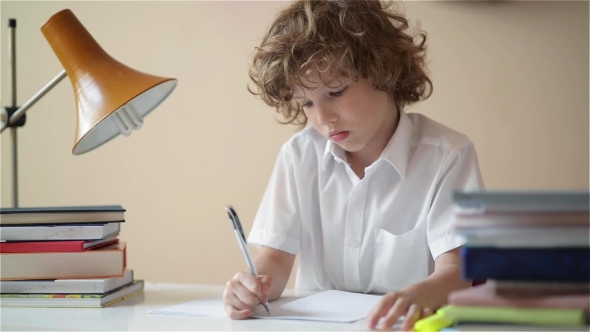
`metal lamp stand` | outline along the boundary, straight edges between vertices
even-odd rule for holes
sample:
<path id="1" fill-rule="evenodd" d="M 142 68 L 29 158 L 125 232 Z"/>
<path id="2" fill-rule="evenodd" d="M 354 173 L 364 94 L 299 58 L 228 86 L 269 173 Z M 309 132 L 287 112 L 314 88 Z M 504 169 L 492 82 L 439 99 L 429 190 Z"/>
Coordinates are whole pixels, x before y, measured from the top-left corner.
<path id="1" fill-rule="evenodd" d="M 11 75 L 12 101 L 12 106 L 6 107 L 2 110 L 0 125 L 0 133 L 10 127 L 11 138 L 12 176 L 12 202 L 13 207 L 18 207 L 18 142 L 17 129 L 25 124 L 26 120 L 25 112 L 32 106 L 57 84 L 67 76 L 65 69 L 60 73 L 22 106 L 17 108 L 16 64 L 16 19 L 9 19 L 8 25 L 10 32 L 9 38 Z"/>

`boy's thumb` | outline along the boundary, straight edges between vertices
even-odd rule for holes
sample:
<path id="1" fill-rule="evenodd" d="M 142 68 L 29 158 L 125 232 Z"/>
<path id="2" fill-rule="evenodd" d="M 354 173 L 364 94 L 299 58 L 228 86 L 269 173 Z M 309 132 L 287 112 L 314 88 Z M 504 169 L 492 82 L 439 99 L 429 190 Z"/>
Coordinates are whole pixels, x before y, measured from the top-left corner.
<path id="1" fill-rule="evenodd" d="M 273 281 L 271 277 L 267 275 L 261 275 L 260 278 L 261 283 L 264 284 L 268 285 L 272 285 Z"/>

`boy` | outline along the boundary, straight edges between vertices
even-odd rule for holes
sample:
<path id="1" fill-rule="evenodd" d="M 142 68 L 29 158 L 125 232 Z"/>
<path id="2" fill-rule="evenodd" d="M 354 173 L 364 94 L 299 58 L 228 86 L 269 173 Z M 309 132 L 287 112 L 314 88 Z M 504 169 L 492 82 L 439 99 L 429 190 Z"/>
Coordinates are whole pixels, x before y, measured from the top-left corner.
<path id="1" fill-rule="evenodd" d="M 243 319 L 251 316 L 254 305 L 279 298 L 285 287 L 297 253 L 301 255 L 295 288 L 313 290 L 336 289 L 353 292 L 386 294 L 366 319 L 368 327 L 389 328 L 404 314 L 404 329 L 411 329 L 415 321 L 430 314 L 445 303 L 449 292 L 471 286 L 460 278 L 459 240 L 453 232 L 451 192 L 456 189 L 483 189 L 475 149 L 467 137 L 419 114 L 405 114 L 404 106 L 429 97 L 433 87 L 424 70 L 425 33 L 418 44 L 406 33 L 407 19 L 375 0 L 335 0 L 330 1 L 298 1 L 279 14 L 255 54 L 250 76 L 256 87 L 253 93 L 281 112 L 290 121 L 310 124 L 283 145 L 249 237 L 249 242 L 262 246 L 255 263 L 261 276 L 259 280 L 246 272 L 239 272 L 227 283 L 224 295 L 225 309 L 231 319 Z"/>

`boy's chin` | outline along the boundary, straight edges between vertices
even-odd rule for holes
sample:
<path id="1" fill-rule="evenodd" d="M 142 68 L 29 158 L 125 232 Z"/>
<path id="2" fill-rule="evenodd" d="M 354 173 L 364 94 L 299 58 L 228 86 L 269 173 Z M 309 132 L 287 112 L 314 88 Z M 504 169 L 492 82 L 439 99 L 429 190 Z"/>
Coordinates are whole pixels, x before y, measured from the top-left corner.
<path id="1" fill-rule="evenodd" d="M 335 142 L 333 143 L 339 146 L 344 150 L 349 153 L 354 153 L 360 151 L 362 148 L 363 147 L 358 144 L 354 144 L 353 142 L 342 141 L 344 142 L 335 143 Z"/>

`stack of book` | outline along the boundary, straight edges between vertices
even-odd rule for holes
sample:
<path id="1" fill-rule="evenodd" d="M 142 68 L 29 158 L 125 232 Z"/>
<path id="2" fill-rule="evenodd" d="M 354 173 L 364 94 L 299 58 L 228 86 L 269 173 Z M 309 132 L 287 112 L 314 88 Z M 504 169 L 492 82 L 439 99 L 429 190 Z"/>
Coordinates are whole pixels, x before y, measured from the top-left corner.
<path id="1" fill-rule="evenodd" d="M 467 241 L 462 250 L 462 278 L 486 283 L 465 290 L 452 293 L 449 298 L 450 312 L 469 312 L 473 315 L 463 320 L 477 320 L 487 322 L 561 326 L 586 325 L 590 304 L 590 197 L 588 192 L 455 192 L 453 198 L 456 207 L 455 220 L 455 230 Z"/>
<path id="2" fill-rule="evenodd" d="M 21 208 L 0 208 L 0 306 L 39 307 L 103 307 L 137 294 L 143 292 L 143 280 L 134 280 L 132 269 L 126 269 L 126 244 L 118 238 L 125 211 L 122 206 L 79 206 L 73 207 Z"/>

